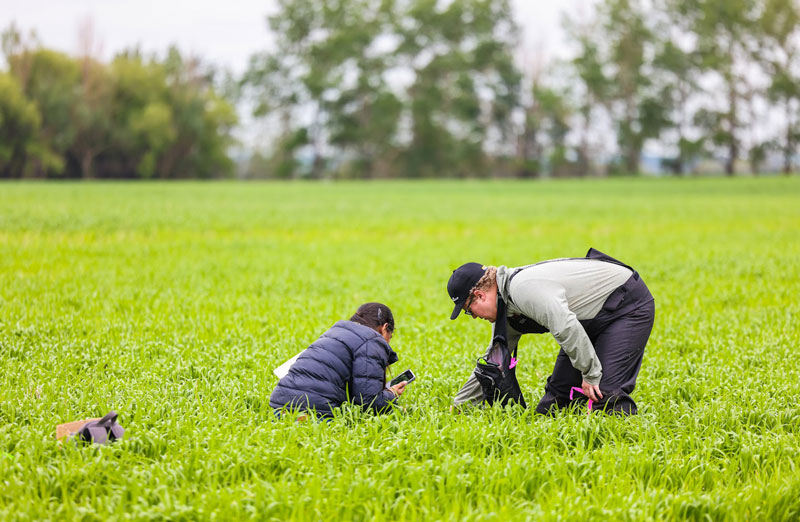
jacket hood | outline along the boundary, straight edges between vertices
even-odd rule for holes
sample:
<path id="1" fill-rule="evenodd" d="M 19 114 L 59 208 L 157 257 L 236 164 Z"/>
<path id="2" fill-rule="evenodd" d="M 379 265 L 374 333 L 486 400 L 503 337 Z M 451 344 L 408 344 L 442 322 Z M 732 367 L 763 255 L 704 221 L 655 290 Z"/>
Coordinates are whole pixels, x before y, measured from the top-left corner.
<path id="1" fill-rule="evenodd" d="M 398 361 L 398 357 L 389 344 L 377 331 L 371 328 L 349 320 L 339 320 L 333 326 L 333 328 L 341 328 L 350 331 L 365 341 L 370 340 L 374 340 L 384 347 L 386 350 L 388 358 L 388 364 L 392 364 Z"/>

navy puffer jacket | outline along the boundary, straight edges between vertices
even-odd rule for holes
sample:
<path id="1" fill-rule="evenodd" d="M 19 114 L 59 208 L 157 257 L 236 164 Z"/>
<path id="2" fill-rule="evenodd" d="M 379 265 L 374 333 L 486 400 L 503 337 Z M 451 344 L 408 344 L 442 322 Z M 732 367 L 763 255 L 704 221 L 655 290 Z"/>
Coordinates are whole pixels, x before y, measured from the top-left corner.
<path id="1" fill-rule="evenodd" d="M 332 410 L 348 400 L 379 413 L 390 411 L 389 405 L 395 398 L 394 394 L 385 388 L 385 368 L 399 359 L 382 336 L 372 328 L 351 321 L 343 320 L 338 322 L 301 353 L 286 375 L 281 379 L 270 397 L 270 406 L 277 410 L 286 407 L 293 409 L 314 410 L 324 416 L 331 416 Z"/>

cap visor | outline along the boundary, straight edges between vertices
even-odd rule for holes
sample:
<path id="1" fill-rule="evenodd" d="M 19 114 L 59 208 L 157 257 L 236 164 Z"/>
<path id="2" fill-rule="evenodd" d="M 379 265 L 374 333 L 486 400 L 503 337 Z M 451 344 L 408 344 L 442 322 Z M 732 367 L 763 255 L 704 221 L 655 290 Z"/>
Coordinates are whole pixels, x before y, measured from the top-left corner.
<path id="1" fill-rule="evenodd" d="M 457 318 L 463 307 L 459 304 L 456 304 L 450 318 L 451 320 L 455 320 Z"/>

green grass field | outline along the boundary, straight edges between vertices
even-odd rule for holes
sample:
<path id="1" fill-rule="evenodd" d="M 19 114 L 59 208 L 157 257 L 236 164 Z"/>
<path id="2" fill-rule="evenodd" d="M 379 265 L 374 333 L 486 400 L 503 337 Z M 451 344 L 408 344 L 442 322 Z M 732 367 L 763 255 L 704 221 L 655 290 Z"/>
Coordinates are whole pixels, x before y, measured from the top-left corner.
<path id="1" fill-rule="evenodd" d="M 673 180 L 625 179 L 550 182 L 393 182 L 321 184 L 0 184 L 0 519 L 299 520 L 796 520 L 800 513 L 800 180 L 796 178 Z M 583 256 L 591 245 L 637 267 L 656 298 L 657 318 L 634 395 L 641 415 L 624 419 L 568 411 L 550 420 L 529 411 L 493 409 L 451 415 L 448 404 L 488 342 L 488 322 L 447 319 L 452 308 L 444 287 L 452 269 L 466 260 L 514 266 L 554 257 Z M 382 300 L 394 310 L 398 328 L 391 344 L 401 357 L 394 373 L 413 367 L 418 377 L 402 398 L 407 413 L 374 418 L 351 410 L 330 424 L 275 420 L 267 401 L 276 381 L 271 369 L 309 344 L 336 320 L 349 317 L 361 301 Z M 54 441 L 55 424 L 106 413 L 115 408 L 126 431 L 123 441 L 107 447 L 79 447 Z M 520 344 L 518 375 L 528 403 L 537 403 L 558 347 L 550 335 L 528 336 Z"/>

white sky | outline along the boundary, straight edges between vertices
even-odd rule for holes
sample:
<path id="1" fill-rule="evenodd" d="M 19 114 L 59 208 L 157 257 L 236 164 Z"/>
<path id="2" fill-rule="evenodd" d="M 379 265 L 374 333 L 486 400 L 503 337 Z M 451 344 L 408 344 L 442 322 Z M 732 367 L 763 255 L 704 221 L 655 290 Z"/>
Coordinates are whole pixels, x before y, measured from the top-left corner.
<path id="1" fill-rule="evenodd" d="M 0 0 L 0 31 L 14 21 L 24 34 L 33 29 L 45 46 L 73 54 L 79 52 L 78 35 L 80 23 L 90 18 L 94 28 L 97 55 L 108 60 L 115 52 L 138 45 L 146 52 L 158 52 L 161 56 L 169 45 L 175 43 L 183 53 L 196 55 L 211 63 L 242 73 L 246 67 L 249 56 L 270 46 L 270 39 L 266 27 L 266 15 L 275 9 L 273 0 L 233 0 L 228 2 L 201 0 Z M 560 21 L 562 10 L 569 9 L 573 14 L 592 0 L 512 0 L 517 20 L 524 30 L 524 62 L 538 61 L 534 56 L 543 52 L 551 56 L 564 47 Z"/>

